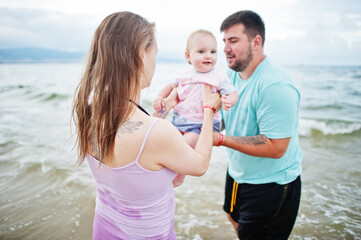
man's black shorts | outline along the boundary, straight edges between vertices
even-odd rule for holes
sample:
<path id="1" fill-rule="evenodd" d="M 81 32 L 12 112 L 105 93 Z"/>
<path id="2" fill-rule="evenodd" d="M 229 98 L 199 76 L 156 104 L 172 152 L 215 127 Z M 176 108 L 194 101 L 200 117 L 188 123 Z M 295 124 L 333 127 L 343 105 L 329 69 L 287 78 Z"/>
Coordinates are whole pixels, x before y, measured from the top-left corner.
<path id="1" fill-rule="evenodd" d="M 223 208 L 225 212 L 229 213 L 233 220 L 238 223 L 238 235 L 240 239 L 287 239 L 291 232 L 296 219 L 299 207 L 301 192 L 301 184 L 300 175 L 296 180 L 285 185 L 280 185 L 276 183 L 258 184 L 237 184 L 229 175 L 227 170 L 225 193 L 225 200 Z"/>

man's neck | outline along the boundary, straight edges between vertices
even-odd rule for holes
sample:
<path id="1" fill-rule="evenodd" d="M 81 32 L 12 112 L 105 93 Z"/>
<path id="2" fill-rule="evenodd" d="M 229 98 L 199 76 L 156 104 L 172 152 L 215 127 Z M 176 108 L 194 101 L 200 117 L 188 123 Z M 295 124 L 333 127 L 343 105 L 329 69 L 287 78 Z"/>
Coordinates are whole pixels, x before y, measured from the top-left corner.
<path id="1" fill-rule="evenodd" d="M 243 71 L 239 72 L 239 76 L 240 76 L 242 80 L 246 80 L 251 77 L 251 76 L 259 64 L 264 60 L 266 56 L 263 54 L 257 57 L 255 56 L 250 63 L 247 68 Z"/>

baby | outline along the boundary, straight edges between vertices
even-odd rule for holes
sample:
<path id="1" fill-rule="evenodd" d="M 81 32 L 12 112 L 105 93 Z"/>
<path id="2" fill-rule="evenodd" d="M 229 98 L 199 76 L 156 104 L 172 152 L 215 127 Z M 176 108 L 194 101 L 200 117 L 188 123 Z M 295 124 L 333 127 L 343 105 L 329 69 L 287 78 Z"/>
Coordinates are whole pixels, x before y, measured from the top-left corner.
<path id="1" fill-rule="evenodd" d="M 153 107 L 156 111 L 153 116 L 165 118 L 172 107 L 174 112 L 172 122 L 183 135 L 187 143 L 194 149 L 198 139 L 202 125 L 203 117 L 203 109 L 202 100 L 206 85 L 210 85 L 211 92 L 219 92 L 222 97 L 223 109 L 227 111 L 238 102 L 238 94 L 229 79 L 226 73 L 214 68 L 217 60 L 217 45 L 215 37 L 211 32 L 202 29 L 192 33 L 188 38 L 185 56 L 186 60 L 194 67 L 182 73 L 175 81 L 168 84 L 160 91 L 152 103 Z M 214 117 L 214 121 L 213 130 L 219 132 L 221 129 L 221 115 L 218 111 Z M 179 183 L 174 185 L 182 184 L 184 176 L 177 176 L 175 181 Z"/>

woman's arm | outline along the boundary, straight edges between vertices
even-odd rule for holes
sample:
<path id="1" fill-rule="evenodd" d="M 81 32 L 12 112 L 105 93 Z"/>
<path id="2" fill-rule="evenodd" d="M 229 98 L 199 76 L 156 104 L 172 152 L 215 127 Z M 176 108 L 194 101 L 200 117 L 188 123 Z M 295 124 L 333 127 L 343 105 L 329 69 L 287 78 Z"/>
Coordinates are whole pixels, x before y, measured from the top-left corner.
<path id="1" fill-rule="evenodd" d="M 204 110 L 204 119 L 201 133 L 195 148 L 194 150 L 186 143 L 182 136 L 176 128 L 166 121 L 162 121 L 155 130 L 157 138 L 158 146 L 154 148 L 155 153 L 158 159 L 158 164 L 159 164 L 181 174 L 197 176 L 203 175 L 206 171 L 208 167 L 211 155 L 213 138 L 212 135 L 214 112 L 211 108 L 206 107 Z M 205 95 L 203 101 L 203 106 L 209 105 L 219 109 L 221 106 L 221 102 L 219 94 L 210 94 L 209 85 L 206 89 Z"/>

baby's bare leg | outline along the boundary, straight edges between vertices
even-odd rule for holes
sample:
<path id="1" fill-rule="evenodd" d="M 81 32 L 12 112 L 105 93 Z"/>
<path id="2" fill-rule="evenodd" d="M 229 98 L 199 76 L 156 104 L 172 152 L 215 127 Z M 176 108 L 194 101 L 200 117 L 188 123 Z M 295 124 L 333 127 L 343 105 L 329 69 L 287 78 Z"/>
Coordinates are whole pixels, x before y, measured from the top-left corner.
<path id="1" fill-rule="evenodd" d="M 194 149 L 196 145 L 200 135 L 196 133 L 192 132 L 185 132 L 183 136 L 188 145 L 192 147 Z"/>
<path id="2" fill-rule="evenodd" d="M 178 99 L 177 89 L 176 88 L 172 90 L 172 91 L 167 98 L 163 99 L 164 105 L 160 110 L 153 113 L 152 116 L 165 119 L 169 113 L 172 108 L 177 104 L 179 100 Z"/>
<path id="3" fill-rule="evenodd" d="M 198 140 L 199 136 L 199 134 L 191 132 L 185 132 L 183 136 L 188 144 L 190 146 L 194 149 Z M 181 174 L 177 174 L 175 178 L 173 180 L 173 186 L 176 187 L 177 187 L 183 183 L 185 178 L 185 175 Z"/>

